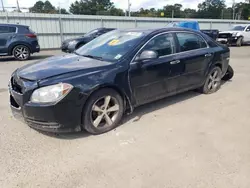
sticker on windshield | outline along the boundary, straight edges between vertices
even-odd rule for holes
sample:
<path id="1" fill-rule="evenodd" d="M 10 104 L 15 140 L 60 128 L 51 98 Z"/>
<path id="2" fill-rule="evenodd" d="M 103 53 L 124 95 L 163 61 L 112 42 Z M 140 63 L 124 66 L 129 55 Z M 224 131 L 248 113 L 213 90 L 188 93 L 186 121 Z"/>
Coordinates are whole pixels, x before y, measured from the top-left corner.
<path id="1" fill-rule="evenodd" d="M 140 32 L 129 32 L 125 34 L 129 35 L 138 37 L 142 35 L 142 33 Z"/>
<path id="2" fill-rule="evenodd" d="M 109 46 L 113 46 L 117 45 L 120 41 L 118 39 L 114 39 L 108 43 Z"/>
<path id="3" fill-rule="evenodd" d="M 121 54 L 117 54 L 119 55 L 115 56 L 116 61 L 117 60 L 121 58 L 123 56 Z"/>

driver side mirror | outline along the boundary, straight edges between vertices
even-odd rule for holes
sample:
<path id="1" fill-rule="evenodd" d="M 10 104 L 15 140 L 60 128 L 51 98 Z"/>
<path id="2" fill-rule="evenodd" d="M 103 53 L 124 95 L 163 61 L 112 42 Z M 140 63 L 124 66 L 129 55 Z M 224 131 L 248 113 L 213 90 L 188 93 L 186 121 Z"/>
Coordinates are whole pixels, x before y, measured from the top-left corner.
<path id="1" fill-rule="evenodd" d="M 157 59 L 158 57 L 158 53 L 156 51 L 150 50 L 146 50 L 142 52 L 136 59 L 137 61 L 141 61 L 150 60 Z"/>
<path id="2" fill-rule="evenodd" d="M 248 32 L 250 31 L 250 29 L 245 30 Z"/>

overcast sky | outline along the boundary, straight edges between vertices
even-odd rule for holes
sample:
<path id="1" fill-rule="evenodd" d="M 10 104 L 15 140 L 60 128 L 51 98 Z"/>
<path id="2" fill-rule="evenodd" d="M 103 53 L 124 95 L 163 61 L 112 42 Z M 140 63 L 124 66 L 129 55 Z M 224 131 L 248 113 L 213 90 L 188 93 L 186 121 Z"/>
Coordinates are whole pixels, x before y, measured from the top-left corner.
<path id="1" fill-rule="evenodd" d="M 161 8 L 166 5 L 168 4 L 172 4 L 179 3 L 183 5 L 185 9 L 186 8 L 192 8 L 196 9 L 198 4 L 204 0 L 130 0 L 131 4 L 132 4 L 131 9 L 133 10 L 137 10 L 141 8 L 141 7 L 146 8 Z M 67 9 L 69 9 L 68 8 L 72 2 L 76 1 L 74 0 L 50 0 L 50 1 L 53 5 L 57 7 L 59 4 L 60 1 L 61 5 L 61 6 Z M 110 0 L 115 3 L 116 7 L 123 9 L 126 9 L 128 4 L 128 0 Z M 30 7 L 34 5 L 34 3 L 38 0 L 19 0 L 19 3 L 20 7 Z M 4 6 L 16 6 L 16 0 L 3 0 L 4 2 Z M 230 6 L 231 5 L 233 0 L 226 0 L 226 4 Z M 236 0 L 236 2 L 242 2 L 245 0 Z"/>

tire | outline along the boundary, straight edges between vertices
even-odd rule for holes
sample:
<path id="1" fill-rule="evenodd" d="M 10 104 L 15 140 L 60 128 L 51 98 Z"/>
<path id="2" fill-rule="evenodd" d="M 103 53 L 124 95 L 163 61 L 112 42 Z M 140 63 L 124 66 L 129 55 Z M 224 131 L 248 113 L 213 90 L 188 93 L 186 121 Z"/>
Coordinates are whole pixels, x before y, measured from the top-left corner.
<path id="1" fill-rule="evenodd" d="M 24 61 L 29 59 L 30 57 L 30 50 L 27 46 L 23 45 L 16 45 L 18 46 L 14 47 L 13 52 L 12 52 L 15 58 L 16 59 L 20 61 Z"/>
<path id="2" fill-rule="evenodd" d="M 124 111 L 124 102 L 121 96 L 115 90 L 106 88 L 108 89 L 102 89 L 98 91 L 91 95 L 87 102 L 83 111 L 83 128 L 88 132 L 94 135 L 102 134 L 111 130 L 117 127 L 119 124 L 122 118 Z M 105 105 L 105 101 L 106 103 L 108 105 Z M 108 111 L 111 110 L 112 108 L 112 111 Z"/>
<path id="3" fill-rule="evenodd" d="M 234 72 L 233 68 L 229 65 L 226 73 L 222 79 L 222 80 L 227 81 L 233 78 L 234 74 Z"/>
<path id="4" fill-rule="evenodd" d="M 243 37 L 241 37 L 237 40 L 236 45 L 237 47 L 241 47 L 243 42 Z"/>
<path id="5" fill-rule="evenodd" d="M 204 84 L 200 89 L 201 92 L 205 94 L 210 94 L 214 93 L 220 89 L 221 83 L 222 72 L 220 67 L 216 66 L 212 68 L 208 74 L 208 75 Z M 216 76 L 215 77 L 215 72 L 217 72 Z M 213 81 L 212 79 L 213 77 Z"/>

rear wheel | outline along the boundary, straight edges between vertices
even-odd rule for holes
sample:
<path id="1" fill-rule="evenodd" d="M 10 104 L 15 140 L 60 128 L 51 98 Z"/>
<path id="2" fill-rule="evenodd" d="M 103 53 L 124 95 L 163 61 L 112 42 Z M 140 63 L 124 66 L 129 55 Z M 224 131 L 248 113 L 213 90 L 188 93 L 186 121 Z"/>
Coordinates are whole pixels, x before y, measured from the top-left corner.
<path id="1" fill-rule="evenodd" d="M 30 50 L 27 46 L 23 45 L 20 45 L 16 46 L 13 50 L 13 54 L 16 59 L 22 61 L 26 60 L 30 58 Z"/>
<path id="2" fill-rule="evenodd" d="M 228 69 L 225 75 L 222 79 L 222 80 L 227 81 L 233 78 L 234 74 L 234 70 L 233 69 L 229 64 Z"/>
<path id="3" fill-rule="evenodd" d="M 216 66 L 217 67 L 212 68 L 207 77 L 205 83 L 201 88 L 202 89 L 200 89 L 202 93 L 207 94 L 211 94 L 219 90 L 221 85 L 221 82 L 222 72 L 220 68 Z"/>
<path id="4" fill-rule="evenodd" d="M 109 131 L 117 127 L 121 120 L 123 115 L 124 110 L 124 106 L 122 97 L 115 91 L 112 89 L 101 89 L 93 94 L 89 99 L 84 109 L 83 113 L 83 121 L 84 127 L 89 133 L 94 134 L 101 134 Z"/>

